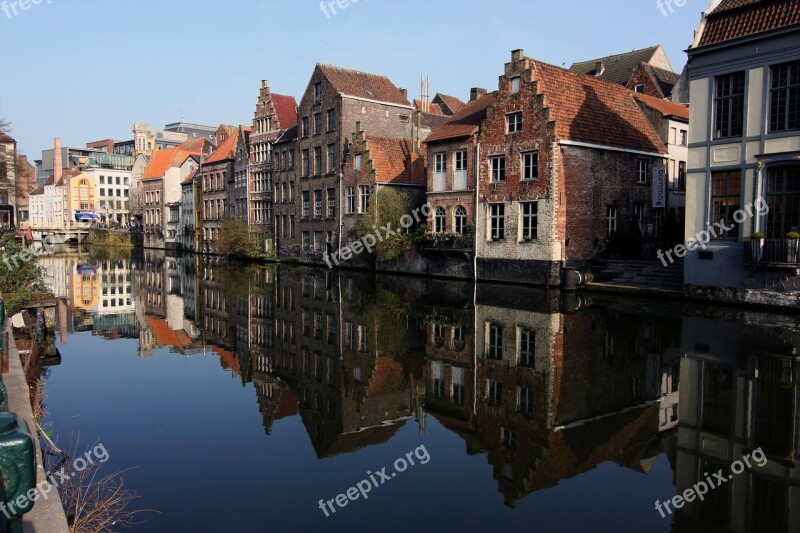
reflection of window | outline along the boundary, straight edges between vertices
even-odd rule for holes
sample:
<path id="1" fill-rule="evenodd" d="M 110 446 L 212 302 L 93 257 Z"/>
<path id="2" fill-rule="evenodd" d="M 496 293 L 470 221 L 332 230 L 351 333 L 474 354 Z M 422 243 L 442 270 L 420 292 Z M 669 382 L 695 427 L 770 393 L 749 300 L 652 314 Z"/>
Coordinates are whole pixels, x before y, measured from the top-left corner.
<path id="1" fill-rule="evenodd" d="M 355 344 L 356 340 L 355 333 L 355 325 L 351 322 L 347 322 L 345 326 L 345 333 L 346 345 L 347 349 L 351 350 L 355 350 Z"/>
<path id="2" fill-rule="evenodd" d="M 466 371 L 462 368 L 452 368 L 452 400 L 455 405 L 464 405 L 465 401 L 465 395 Z"/>
<path id="3" fill-rule="evenodd" d="M 715 364 L 706 363 L 703 376 L 703 402 L 702 411 L 703 415 L 702 430 L 714 432 L 728 436 L 732 430 L 733 403 L 734 395 L 732 368 Z"/>
<path id="4" fill-rule="evenodd" d="M 518 392 L 519 396 L 518 403 L 518 408 L 519 412 L 526 414 L 532 414 L 534 406 L 534 392 L 532 388 L 524 387 L 520 387 Z"/>
<path id="5" fill-rule="evenodd" d="M 518 362 L 519 366 L 534 367 L 535 351 L 535 334 L 532 330 L 525 328 L 519 328 L 519 341 Z"/>
<path id="6" fill-rule="evenodd" d="M 444 326 L 439 324 L 435 324 L 434 327 L 434 343 L 437 348 L 441 348 L 444 344 Z"/>
<path id="7" fill-rule="evenodd" d="M 438 399 L 444 398 L 444 366 L 442 362 L 438 361 L 434 361 L 431 365 L 432 378 L 432 392 L 434 397 Z"/>
<path id="8" fill-rule="evenodd" d="M 503 353 L 503 330 L 502 326 L 492 323 L 487 323 L 486 328 L 487 332 L 486 357 L 490 359 L 502 359 Z"/>
<path id="9" fill-rule="evenodd" d="M 501 434 L 502 442 L 504 446 L 510 449 L 515 449 L 517 441 L 517 432 L 505 427 L 501 429 Z"/>
<path id="10" fill-rule="evenodd" d="M 458 352 L 462 352 L 465 347 L 465 337 L 464 328 L 461 326 L 457 326 L 453 328 L 453 349 Z"/>
<path id="11" fill-rule="evenodd" d="M 502 385 L 499 381 L 495 380 L 488 380 L 487 385 L 487 400 L 489 404 L 493 406 L 497 406 L 501 405 L 502 397 Z"/>

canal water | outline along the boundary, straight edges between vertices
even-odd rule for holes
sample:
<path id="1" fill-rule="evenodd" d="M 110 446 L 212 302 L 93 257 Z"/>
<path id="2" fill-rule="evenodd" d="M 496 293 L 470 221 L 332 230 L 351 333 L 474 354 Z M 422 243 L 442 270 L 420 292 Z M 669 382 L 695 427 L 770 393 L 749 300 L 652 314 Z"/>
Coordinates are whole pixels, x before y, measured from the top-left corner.
<path id="1" fill-rule="evenodd" d="M 515 287 L 287 266 L 256 268 L 210 259 L 148 251 L 131 255 L 94 251 L 43 258 L 49 284 L 61 301 L 57 341 L 62 363 L 45 371 L 46 425 L 61 445 L 81 452 L 100 442 L 109 453 L 102 472 L 124 471 L 125 486 L 138 492 L 135 508 L 156 510 L 138 516 L 137 532 L 218 531 L 648 531 L 800 531 L 800 472 L 795 458 L 800 444 L 800 317 L 751 311 Z M 726 481 L 701 496 L 685 494 L 722 468 Z"/>

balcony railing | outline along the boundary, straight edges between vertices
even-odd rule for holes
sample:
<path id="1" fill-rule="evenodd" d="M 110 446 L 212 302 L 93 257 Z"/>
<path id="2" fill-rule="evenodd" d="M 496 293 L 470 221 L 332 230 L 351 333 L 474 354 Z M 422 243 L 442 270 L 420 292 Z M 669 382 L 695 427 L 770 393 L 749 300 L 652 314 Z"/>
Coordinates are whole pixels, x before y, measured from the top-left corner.
<path id="1" fill-rule="evenodd" d="M 434 237 L 436 238 L 427 237 L 425 243 L 425 248 L 429 250 L 442 251 L 474 251 L 474 235 L 464 235 L 459 237 Z"/>
<path id="2" fill-rule="evenodd" d="M 800 244 L 800 240 L 794 239 L 758 239 L 746 238 L 744 241 L 744 257 L 746 263 L 767 265 L 774 266 L 786 266 L 796 268 L 800 267 L 800 257 L 798 253 L 798 244 Z"/>

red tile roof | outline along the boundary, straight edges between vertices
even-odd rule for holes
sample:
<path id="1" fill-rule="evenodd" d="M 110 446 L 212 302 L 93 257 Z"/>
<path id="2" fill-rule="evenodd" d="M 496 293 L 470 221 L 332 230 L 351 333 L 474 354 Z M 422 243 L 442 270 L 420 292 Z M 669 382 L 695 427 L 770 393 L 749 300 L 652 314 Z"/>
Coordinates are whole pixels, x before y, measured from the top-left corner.
<path id="1" fill-rule="evenodd" d="M 153 333 L 160 346 L 165 347 L 170 346 L 180 350 L 184 347 L 180 343 L 176 334 L 169 326 L 167 322 L 163 320 L 148 316 L 147 319 Z"/>
<path id="2" fill-rule="evenodd" d="M 556 135 L 559 140 L 568 140 L 647 152 L 667 153 L 665 146 L 635 101 L 629 90 L 615 83 L 605 81 L 538 61 L 532 60 L 534 67 L 533 78 L 540 94 L 544 94 L 544 106 L 549 109 L 549 120 L 555 122 Z"/>
<path id="3" fill-rule="evenodd" d="M 235 159 L 236 155 L 236 149 L 238 145 L 240 134 L 240 130 L 237 128 L 228 128 L 230 133 L 224 141 L 219 145 L 217 149 L 204 163 L 208 164 L 221 162 L 231 159 Z"/>
<path id="4" fill-rule="evenodd" d="M 164 176 L 170 167 L 172 162 L 179 150 L 175 148 L 155 152 L 145 173 L 142 180 L 148 180 L 160 178 Z"/>
<path id="5" fill-rule="evenodd" d="M 414 151 L 410 141 L 403 139 L 395 139 L 376 137 L 366 135 L 373 167 L 377 172 L 377 182 L 381 183 L 402 184 L 425 184 L 427 179 L 423 161 Z"/>
<path id="6" fill-rule="evenodd" d="M 649 106 L 667 116 L 673 116 L 688 120 L 689 120 L 689 109 L 686 105 L 673 102 L 634 92 L 633 91 L 633 96 Z"/>
<path id="7" fill-rule="evenodd" d="M 800 0 L 724 0 L 708 16 L 704 29 L 698 47 L 714 44 L 792 25 L 800 24 Z"/>
<path id="8" fill-rule="evenodd" d="M 16 142 L 15 139 L 14 139 L 7 134 L 1 131 L 0 132 L 0 142 L 8 143 L 9 142 Z"/>
<path id="9" fill-rule="evenodd" d="M 271 95 L 273 104 L 279 123 L 280 129 L 287 129 L 297 124 L 297 102 L 295 98 L 296 97 L 273 93 Z"/>
<path id="10" fill-rule="evenodd" d="M 428 113 L 445 116 L 439 104 L 429 103 L 429 109 Z M 422 102 L 418 99 L 414 99 L 414 105 L 417 110 L 421 112 L 422 108 Z"/>
<path id="11" fill-rule="evenodd" d="M 470 136 L 477 132 L 482 121 L 486 119 L 487 113 L 487 109 L 495 102 L 495 93 L 489 93 L 467 104 L 451 118 L 441 126 L 433 131 L 424 142 L 428 143 Z"/>
<path id="12" fill-rule="evenodd" d="M 317 66 L 340 93 L 348 96 L 373 100 L 383 102 L 409 106 L 408 98 L 385 76 L 362 72 L 324 64 L 318 64 Z"/>
<path id="13" fill-rule="evenodd" d="M 438 93 L 434 99 L 437 97 L 451 110 L 453 114 L 457 113 L 465 104 L 463 101 L 458 98 L 453 96 L 440 93 Z"/>

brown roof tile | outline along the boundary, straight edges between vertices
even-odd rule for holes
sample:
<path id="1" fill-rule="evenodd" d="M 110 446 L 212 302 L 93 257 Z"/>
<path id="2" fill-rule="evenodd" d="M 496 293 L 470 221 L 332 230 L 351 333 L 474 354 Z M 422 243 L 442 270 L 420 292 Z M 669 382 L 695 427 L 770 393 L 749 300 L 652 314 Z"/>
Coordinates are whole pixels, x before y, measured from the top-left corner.
<path id="1" fill-rule="evenodd" d="M 278 118 L 279 124 L 281 129 L 287 129 L 297 124 L 297 104 L 296 100 L 293 96 L 289 96 L 273 93 L 271 95 L 276 114 Z"/>
<path id="2" fill-rule="evenodd" d="M 230 132 L 225 141 L 222 142 L 214 153 L 204 162 L 208 164 L 215 163 L 231 159 L 235 159 L 237 146 L 239 141 L 239 136 L 240 130 L 237 128 L 230 130 Z"/>
<path id="3" fill-rule="evenodd" d="M 318 64 L 318 67 L 335 87 L 338 91 L 347 96 L 355 97 L 396 104 L 410 106 L 408 98 L 385 76 L 362 72 L 343 68 L 331 65 Z"/>
<path id="4" fill-rule="evenodd" d="M 714 11 L 709 14 L 698 46 L 700 47 L 718 43 L 788 26 L 800 24 L 800 0 L 723 0 Z"/>
<path id="5" fill-rule="evenodd" d="M 448 95 L 441 93 L 437 93 L 433 100 L 439 99 L 443 103 L 450 109 L 450 114 L 454 114 L 458 112 L 465 104 L 463 101 L 456 97 Z"/>
<path id="6" fill-rule="evenodd" d="M 686 105 L 664 100 L 650 96 L 633 92 L 633 95 L 642 102 L 665 115 L 678 117 L 689 121 L 689 109 Z"/>
<path id="7" fill-rule="evenodd" d="M 651 61 L 661 45 L 657 45 L 639 50 L 574 63 L 570 66 L 569 70 L 583 74 L 598 77 L 603 80 L 623 85 L 627 84 L 631 76 L 640 63 L 648 63 Z M 603 63 L 604 69 L 602 73 L 598 73 L 596 69 L 598 61 Z"/>
<path id="8" fill-rule="evenodd" d="M 486 117 L 486 110 L 494 103 L 495 97 L 495 93 L 489 93 L 467 104 L 463 107 L 451 118 L 441 126 L 435 129 L 425 141 L 425 143 L 429 143 L 463 137 L 467 137 L 477 132 L 481 123 Z"/>
<path id="9" fill-rule="evenodd" d="M 426 177 L 423 161 L 414 151 L 411 143 L 407 140 L 376 137 L 366 135 L 373 167 L 377 172 L 377 181 L 381 183 L 402 184 L 426 184 Z"/>

